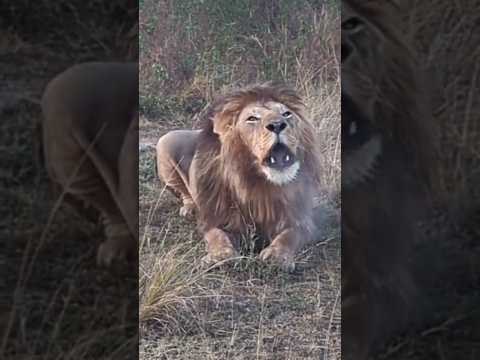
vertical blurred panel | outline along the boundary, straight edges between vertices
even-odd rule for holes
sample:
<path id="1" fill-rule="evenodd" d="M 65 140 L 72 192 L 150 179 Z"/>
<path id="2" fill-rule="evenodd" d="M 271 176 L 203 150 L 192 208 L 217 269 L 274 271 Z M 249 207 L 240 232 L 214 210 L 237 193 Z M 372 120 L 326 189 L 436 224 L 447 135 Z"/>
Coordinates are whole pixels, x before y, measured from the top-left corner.
<path id="1" fill-rule="evenodd" d="M 368 357 L 390 359 L 474 358 L 478 356 L 478 292 L 479 248 L 477 243 L 479 196 L 475 185 L 478 180 L 478 158 L 475 154 L 479 145 L 476 92 L 479 86 L 477 66 L 478 58 L 472 49 L 477 48 L 478 37 L 474 31 L 479 15 L 478 2 L 470 1 L 455 4 L 441 0 L 417 1 L 368 1 L 342 0 L 341 56 L 342 166 L 342 356 L 346 359 L 364 359 Z"/>
<path id="2" fill-rule="evenodd" d="M 23 1 L 1 2 L 0 45 L 0 111 L 1 115 L 0 156 L 1 267 L 0 326 L 0 357 L 7 359 L 41 358 L 46 359 L 133 359 L 138 356 L 138 6 L 137 1 L 63 1 L 34 3 Z"/>
<path id="3" fill-rule="evenodd" d="M 140 4 L 140 101 L 139 105 L 140 161 L 139 165 L 140 219 L 140 359 L 254 359 L 340 359 L 340 230 L 339 226 L 340 154 L 340 76 L 339 72 L 340 38 L 340 1 L 204 0 L 165 1 L 145 0 Z"/>

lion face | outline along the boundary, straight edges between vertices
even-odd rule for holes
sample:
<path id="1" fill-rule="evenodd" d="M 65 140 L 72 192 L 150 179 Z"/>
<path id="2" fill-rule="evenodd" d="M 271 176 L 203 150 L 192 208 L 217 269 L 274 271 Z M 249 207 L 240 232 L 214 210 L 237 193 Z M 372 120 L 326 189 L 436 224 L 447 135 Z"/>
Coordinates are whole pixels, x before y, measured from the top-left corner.
<path id="1" fill-rule="evenodd" d="M 373 176 L 377 162 L 382 150 L 382 139 L 374 121 L 374 106 L 379 96 L 378 89 L 383 70 L 378 60 L 382 51 L 382 38 L 378 29 L 364 17 L 355 11 L 343 1 L 342 16 L 341 60 L 342 72 L 342 98 L 341 102 L 342 110 L 342 185 L 348 187 L 364 182 Z"/>
<path id="2" fill-rule="evenodd" d="M 348 188 L 353 187 L 374 177 L 377 165 L 382 152 L 382 137 L 380 133 L 372 124 L 371 120 L 356 104 L 349 95 L 342 93 L 341 108 L 342 116 L 342 186 Z"/>
<path id="3" fill-rule="evenodd" d="M 361 104 L 368 117 L 373 117 L 374 105 L 381 97 L 380 83 L 387 73 L 384 67 L 385 61 L 379 61 L 379 59 L 385 59 L 385 45 L 389 35 L 382 26 L 381 24 L 375 22 L 376 17 L 368 16 L 368 13 L 375 11 L 375 5 L 361 5 L 355 5 L 353 1 L 351 7 L 348 1 L 343 1 L 342 6 L 341 43 L 342 91 Z"/>
<path id="4" fill-rule="evenodd" d="M 250 150 L 255 158 L 257 169 L 258 167 L 268 180 L 275 184 L 280 185 L 286 184 L 293 180 L 296 176 L 300 167 L 298 155 L 298 141 L 299 137 L 298 130 L 299 116 L 291 109 L 287 106 L 281 103 L 273 101 L 264 103 L 256 102 L 249 104 L 241 110 L 236 123 L 235 130 L 238 135 Z"/>
<path id="5" fill-rule="evenodd" d="M 374 177 L 381 156 L 384 150 L 386 136 L 390 136 L 400 126 L 408 128 L 407 121 L 418 122 L 418 119 L 400 120 L 406 113 L 399 115 L 395 113 L 412 107 L 407 104 L 402 108 L 396 103 L 392 103 L 392 99 L 400 98 L 405 99 L 405 94 L 409 91 L 408 87 L 403 88 L 389 80 L 399 76 L 407 76 L 403 67 L 410 62 L 408 49 L 404 48 L 397 33 L 393 32 L 398 25 L 398 5 L 391 1 L 374 1 L 364 2 L 344 0 L 342 4 L 341 44 L 342 92 L 342 185 L 348 187 L 353 187 Z M 397 53 L 401 53 L 403 62 L 399 62 Z"/>
<path id="6" fill-rule="evenodd" d="M 401 5 L 392 0 L 386 1 L 373 0 L 369 1 L 346 0 L 342 1 L 342 36 L 341 40 L 342 94 L 342 184 L 347 187 L 362 183 L 374 176 L 382 155 L 389 151 L 400 154 L 412 170 L 420 174 L 425 183 L 435 181 L 427 168 L 431 168 L 431 160 L 434 155 L 435 142 L 431 116 L 423 89 L 426 81 L 422 78 L 421 69 L 415 54 L 406 42 L 400 30 L 402 26 Z"/>
<path id="7" fill-rule="evenodd" d="M 314 129 L 312 124 L 302 117 L 301 113 L 302 103 L 297 94 L 292 89 L 267 83 L 260 85 L 255 85 L 248 88 L 230 93 L 220 100 L 213 117 L 213 132 L 217 134 L 222 146 L 222 150 L 225 154 L 230 152 L 235 154 L 230 159 L 240 155 L 249 166 L 254 167 L 257 173 L 270 183 L 277 186 L 285 185 L 294 181 L 304 163 L 306 153 L 314 148 Z"/>

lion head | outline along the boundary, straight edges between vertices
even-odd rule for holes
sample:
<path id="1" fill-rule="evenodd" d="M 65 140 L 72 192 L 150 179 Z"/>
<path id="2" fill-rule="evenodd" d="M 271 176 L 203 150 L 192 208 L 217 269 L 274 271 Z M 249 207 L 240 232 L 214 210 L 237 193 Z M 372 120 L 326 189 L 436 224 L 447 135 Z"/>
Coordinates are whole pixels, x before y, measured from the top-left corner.
<path id="1" fill-rule="evenodd" d="M 257 176 L 262 177 L 273 185 L 281 186 L 294 181 L 304 163 L 308 158 L 308 154 L 313 152 L 314 142 L 313 137 L 314 131 L 311 123 L 304 118 L 301 112 L 302 102 L 298 95 L 291 89 L 270 83 L 266 83 L 235 91 L 217 100 L 215 106 L 215 115 L 211 118 L 214 132 L 219 138 L 222 144 L 222 153 L 228 157 L 250 157 L 252 161 L 251 168 Z M 237 155 L 235 151 L 244 151 Z"/>

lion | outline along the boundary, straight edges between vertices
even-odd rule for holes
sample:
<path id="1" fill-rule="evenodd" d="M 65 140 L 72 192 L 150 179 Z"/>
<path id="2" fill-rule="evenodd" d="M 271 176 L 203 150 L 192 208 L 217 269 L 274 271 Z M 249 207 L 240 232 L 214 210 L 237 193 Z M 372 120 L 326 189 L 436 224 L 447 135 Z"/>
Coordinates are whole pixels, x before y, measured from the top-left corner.
<path id="1" fill-rule="evenodd" d="M 42 126 L 44 158 L 47 171 L 51 180 L 60 187 L 65 196 L 69 196 L 97 210 L 104 227 L 106 239 L 100 246 L 97 253 L 97 263 L 101 266 L 111 266 L 114 262 L 126 260 L 135 256 L 138 240 L 138 65 L 134 63 L 113 63 L 91 62 L 73 66 L 57 76 L 48 83 L 41 100 L 43 116 Z"/>
<path id="2" fill-rule="evenodd" d="M 204 259 L 209 263 L 216 263 L 237 256 L 241 239 L 252 228 L 268 245 L 261 250 L 259 257 L 263 261 L 276 264 L 286 271 L 295 270 L 294 258 L 298 249 L 312 239 L 315 229 L 312 219 L 313 196 L 318 190 L 320 171 L 314 125 L 302 115 L 303 105 L 300 97 L 295 91 L 283 85 L 267 82 L 232 91 L 215 99 L 205 112 L 200 130 L 173 130 L 160 138 L 157 144 L 157 167 L 160 180 L 182 200 L 181 215 L 196 213 L 199 228 L 206 242 L 207 254 Z"/>
<path id="3" fill-rule="evenodd" d="M 435 129 L 422 84 L 422 78 L 416 57 L 399 32 L 401 8 L 392 1 L 366 1 L 344 0 L 342 4 L 341 70 L 342 74 L 341 106 L 342 116 L 342 333 L 343 353 L 346 359 L 366 359 L 373 349 L 397 331 L 406 327 L 419 303 L 419 289 L 412 276 L 409 261 L 413 246 L 420 235 L 416 225 L 431 207 L 431 195 L 436 190 L 436 162 L 438 158 Z"/>

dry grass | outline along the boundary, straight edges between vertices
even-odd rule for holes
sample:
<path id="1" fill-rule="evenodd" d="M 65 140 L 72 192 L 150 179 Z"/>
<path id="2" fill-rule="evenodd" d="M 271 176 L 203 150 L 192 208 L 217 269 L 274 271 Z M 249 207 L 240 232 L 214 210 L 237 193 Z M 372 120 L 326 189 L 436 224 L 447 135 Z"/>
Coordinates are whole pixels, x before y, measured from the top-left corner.
<path id="1" fill-rule="evenodd" d="M 145 247 L 144 256 L 142 263 L 139 284 L 140 300 L 139 318 L 140 322 L 154 321 L 166 330 L 175 328 L 176 332 L 182 329 L 178 321 L 182 314 L 187 313 L 195 308 L 195 298 L 208 296 L 208 289 L 201 285 L 205 280 L 214 281 L 214 276 L 197 261 L 199 252 L 199 242 L 188 241 L 177 244 L 170 247 L 159 245 L 157 252 L 153 251 L 152 245 L 147 243 L 145 236 L 141 248 Z"/>
<path id="2" fill-rule="evenodd" d="M 186 1 L 182 6 L 189 7 L 190 17 L 181 17 L 185 10 L 168 1 L 156 2 L 145 0 L 141 9 L 140 26 L 141 51 L 140 186 L 140 219 L 142 238 L 140 249 L 140 315 L 142 331 L 140 359 L 340 359 L 340 255 L 338 213 L 340 162 L 340 95 L 338 51 L 339 37 L 338 9 L 313 1 L 266 3 L 245 0 L 234 6 L 226 1 L 206 1 L 201 8 Z M 195 227 L 195 220 L 178 217 L 179 202 L 165 190 L 154 174 L 154 153 L 152 147 L 161 135 L 171 129 L 195 127 L 197 113 L 218 93 L 229 87 L 271 79 L 282 80 L 294 86 L 304 98 L 308 117 L 314 121 L 322 150 L 324 204 L 328 214 L 322 232 L 315 243 L 298 253 L 298 271 L 294 274 L 285 274 L 258 261 L 247 245 L 242 257 L 211 269 L 205 269 L 201 261 L 205 247 Z M 255 11 L 244 11 L 241 5 L 250 4 Z M 245 236 L 245 244 L 252 241 L 251 236 Z M 287 7 L 290 15 L 283 14 Z"/>

